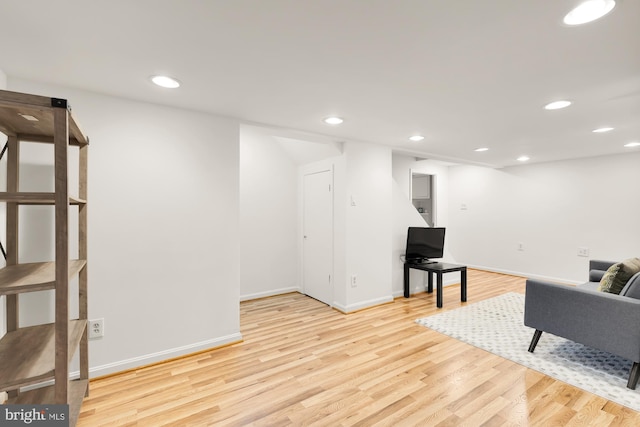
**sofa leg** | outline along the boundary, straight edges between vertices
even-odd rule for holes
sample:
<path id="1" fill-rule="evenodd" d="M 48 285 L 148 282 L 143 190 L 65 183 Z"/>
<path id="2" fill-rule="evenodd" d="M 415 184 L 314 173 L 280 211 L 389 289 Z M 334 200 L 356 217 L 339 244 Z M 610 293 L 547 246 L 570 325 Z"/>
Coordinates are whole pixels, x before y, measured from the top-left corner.
<path id="1" fill-rule="evenodd" d="M 636 389 L 636 386 L 640 377 L 640 363 L 638 362 L 633 362 L 633 364 L 630 373 L 627 385 L 627 388 L 634 390 Z"/>
<path id="2" fill-rule="evenodd" d="M 533 353 L 535 348 L 537 345 L 542 333 L 542 331 L 536 329 L 532 338 L 528 351 L 532 353 Z"/>

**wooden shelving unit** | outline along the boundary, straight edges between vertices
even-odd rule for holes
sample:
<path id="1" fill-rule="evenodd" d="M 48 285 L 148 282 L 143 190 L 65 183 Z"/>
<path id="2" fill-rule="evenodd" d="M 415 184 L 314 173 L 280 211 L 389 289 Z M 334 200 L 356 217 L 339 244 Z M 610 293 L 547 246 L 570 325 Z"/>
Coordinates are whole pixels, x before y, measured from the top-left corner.
<path id="1" fill-rule="evenodd" d="M 9 392 L 9 404 L 69 404 L 71 425 L 75 425 L 83 398 L 88 394 L 88 347 L 87 324 L 88 305 L 87 296 L 88 285 L 87 262 L 87 186 L 88 140 L 72 116 L 67 100 L 0 90 L 0 131 L 7 136 L 7 142 L 0 157 L 7 156 L 7 187 L 5 192 L 0 192 L 0 202 L 6 202 L 6 266 L 0 270 L 0 295 L 6 296 L 6 320 L 7 332 L 0 340 L 0 391 Z M 50 262 L 20 263 L 18 257 L 19 232 L 18 212 L 21 205 L 50 205 L 55 210 L 55 258 Z M 19 188 L 20 142 L 54 144 L 54 192 L 21 192 Z M 21 327 L 19 323 L 19 296 L 24 293 L 53 290 L 55 297 L 55 320 L 49 324 Z M 69 173 L 68 154 L 71 145 L 79 148 L 79 185 L 76 198 L 69 195 Z M 69 259 L 69 206 L 78 207 L 78 259 Z M 71 320 L 69 306 L 69 281 L 78 276 L 78 294 L 79 310 L 77 318 Z M 71 380 L 69 370 L 70 360 L 79 351 L 80 379 Z"/>

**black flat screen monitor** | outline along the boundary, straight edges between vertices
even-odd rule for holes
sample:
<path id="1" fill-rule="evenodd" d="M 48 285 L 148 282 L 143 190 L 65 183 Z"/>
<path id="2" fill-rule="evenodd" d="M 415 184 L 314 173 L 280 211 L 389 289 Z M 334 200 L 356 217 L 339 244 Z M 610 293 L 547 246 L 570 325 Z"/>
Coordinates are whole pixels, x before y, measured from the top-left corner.
<path id="1" fill-rule="evenodd" d="M 405 261 L 418 262 L 428 262 L 429 259 L 443 257 L 444 248 L 445 228 L 425 227 L 409 227 L 408 230 L 405 257 Z"/>

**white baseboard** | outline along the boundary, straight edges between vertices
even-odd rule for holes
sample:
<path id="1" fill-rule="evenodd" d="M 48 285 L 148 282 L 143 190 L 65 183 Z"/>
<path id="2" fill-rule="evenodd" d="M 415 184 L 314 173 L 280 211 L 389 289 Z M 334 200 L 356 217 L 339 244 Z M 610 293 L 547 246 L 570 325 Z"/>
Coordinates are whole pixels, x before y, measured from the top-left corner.
<path id="1" fill-rule="evenodd" d="M 528 273 L 514 271 L 494 268 L 490 267 L 474 265 L 467 265 L 468 268 L 470 268 L 492 272 L 500 273 L 529 278 L 540 280 L 550 281 L 559 283 L 577 285 L 585 282 L 587 280 L 581 281 L 572 280 L 564 278 L 559 278 Z"/>
<path id="2" fill-rule="evenodd" d="M 301 292 L 301 289 L 298 287 L 291 287 L 287 288 L 283 288 L 262 292 L 244 295 L 240 295 L 240 301 L 245 301 L 262 298 L 272 296 L 284 294 L 294 292 Z"/>
<path id="3" fill-rule="evenodd" d="M 350 304 L 346 306 L 335 302 L 333 303 L 332 307 L 344 313 L 348 313 L 371 307 L 391 302 L 394 300 L 393 296 L 388 296 L 379 298 L 360 302 L 354 304 Z"/>
<path id="4" fill-rule="evenodd" d="M 90 378 L 102 376 L 124 371 L 186 355 L 200 351 L 211 349 L 232 343 L 242 341 L 242 336 L 239 332 L 237 333 L 200 342 L 180 347 L 140 356 L 99 366 L 92 367 L 88 370 Z M 70 376 L 75 377 L 79 376 L 79 372 L 72 372 Z"/>

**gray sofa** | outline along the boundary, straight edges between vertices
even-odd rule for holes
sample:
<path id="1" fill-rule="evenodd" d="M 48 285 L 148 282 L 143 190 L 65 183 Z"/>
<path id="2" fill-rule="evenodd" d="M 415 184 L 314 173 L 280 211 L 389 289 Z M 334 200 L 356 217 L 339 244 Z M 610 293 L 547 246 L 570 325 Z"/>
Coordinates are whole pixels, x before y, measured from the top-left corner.
<path id="1" fill-rule="evenodd" d="M 524 324 L 535 329 L 528 352 L 533 352 L 543 332 L 547 332 L 585 345 L 623 357 L 633 362 L 627 384 L 628 388 L 635 389 L 640 375 L 640 273 L 633 275 L 619 295 L 596 290 L 605 271 L 615 262 L 596 260 L 590 260 L 589 282 L 576 286 L 562 285 L 528 278 L 526 285 Z"/>

